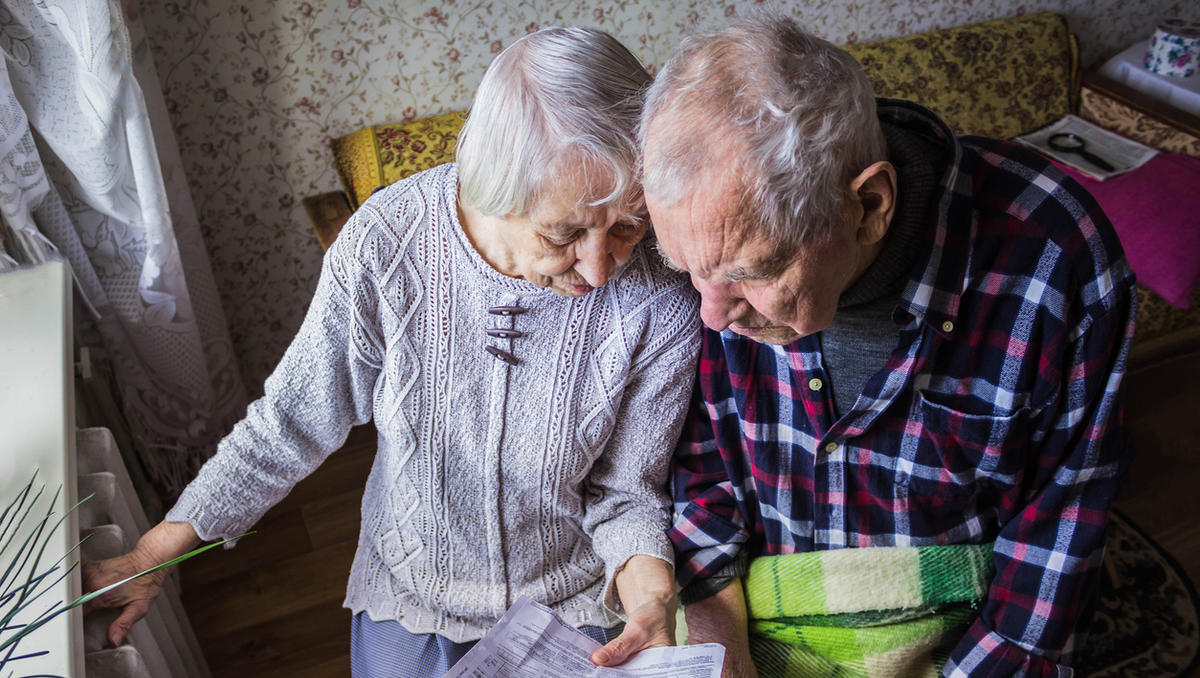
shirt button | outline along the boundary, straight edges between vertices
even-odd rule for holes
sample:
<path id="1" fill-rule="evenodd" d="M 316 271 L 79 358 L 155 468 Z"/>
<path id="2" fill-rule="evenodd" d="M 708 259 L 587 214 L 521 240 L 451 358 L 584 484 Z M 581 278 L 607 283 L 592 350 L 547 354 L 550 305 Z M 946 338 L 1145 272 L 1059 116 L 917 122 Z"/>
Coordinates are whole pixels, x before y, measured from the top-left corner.
<path id="1" fill-rule="evenodd" d="M 812 378 L 808 383 L 809 389 L 815 391 L 819 391 L 823 387 L 823 383 L 821 379 L 817 378 Z"/>
<path id="2" fill-rule="evenodd" d="M 949 321 L 945 321 L 942 325 L 943 331 L 948 333 L 953 331 L 954 327 L 953 322 Z"/>
<path id="3" fill-rule="evenodd" d="M 828 453 L 832 453 L 836 451 L 838 447 L 838 443 L 830 442 L 826 444 L 824 449 Z"/>

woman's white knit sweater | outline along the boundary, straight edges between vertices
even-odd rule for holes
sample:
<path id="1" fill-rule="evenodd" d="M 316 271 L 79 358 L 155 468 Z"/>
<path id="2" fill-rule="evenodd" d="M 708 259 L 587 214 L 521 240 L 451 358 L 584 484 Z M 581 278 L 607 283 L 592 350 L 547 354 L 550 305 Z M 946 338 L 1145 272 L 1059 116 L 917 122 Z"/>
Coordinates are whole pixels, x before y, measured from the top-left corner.
<path id="1" fill-rule="evenodd" d="M 413 633 L 437 633 L 457 642 L 478 639 L 522 593 L 549 605 L 575 625 L 613 626 L 618 620 L 611 580 L 632 555 L 645 554 L 672 561 L 666 474 L 691 390 L 699 342 L 698 299 L 684 278 L 667 270 L 648 244 L 640 244 L 620 277 L 582 297 L 570 299 L 495 271 L 472 248 L 456 217 L 457 172 L 452 163 L 424 172 L 376 193 L 354 214 L 326 255 L 318 287 L 303 325 L 258 399 L 167 515 L 167 520 L 189 522 L 206 541 L 242 534 L 345 441 L 351 426 L 374 420 L 379 433 L 378 450 L 363 496 L 361 530 L 344 606 L 378 620 L 397 620 Z M 496 327 L 523 333 L 510 339 L 487 334 Z"/>

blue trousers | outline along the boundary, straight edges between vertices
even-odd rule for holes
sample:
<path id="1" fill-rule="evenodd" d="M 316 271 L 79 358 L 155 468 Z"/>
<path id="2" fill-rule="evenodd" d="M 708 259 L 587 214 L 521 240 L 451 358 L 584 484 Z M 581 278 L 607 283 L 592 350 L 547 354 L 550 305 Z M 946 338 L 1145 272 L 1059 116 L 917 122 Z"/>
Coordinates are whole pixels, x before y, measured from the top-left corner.
<path id="1" fill-rule="evenodd" d="M 412 634 L 396 621 L 373 621 L 364 612 L 353 616 L 351 632 L 351 666 L 352 678 L 440 678 L 474 646 L 475 642 L 456 643 L 436 634 Z M 578 629 L 603 645 L 619 635 L 623 627 L 604 629 L 592 625 Z"/>

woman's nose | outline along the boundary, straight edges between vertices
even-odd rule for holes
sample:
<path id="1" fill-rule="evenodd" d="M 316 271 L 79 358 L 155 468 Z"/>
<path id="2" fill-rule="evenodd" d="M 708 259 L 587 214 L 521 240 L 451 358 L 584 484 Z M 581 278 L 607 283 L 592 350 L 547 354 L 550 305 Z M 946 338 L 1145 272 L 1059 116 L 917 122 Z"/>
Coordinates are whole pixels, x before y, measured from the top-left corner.
<path id="1" fill-rule="evenodd" d="M 608 242 L 608 238 L 598 234 L 588 236 L 579 245 L 576 251 L 577 258 L 574 268 L 592 287 L 600 287 L 608 282 L 616 266 L 616 261 Z"/>

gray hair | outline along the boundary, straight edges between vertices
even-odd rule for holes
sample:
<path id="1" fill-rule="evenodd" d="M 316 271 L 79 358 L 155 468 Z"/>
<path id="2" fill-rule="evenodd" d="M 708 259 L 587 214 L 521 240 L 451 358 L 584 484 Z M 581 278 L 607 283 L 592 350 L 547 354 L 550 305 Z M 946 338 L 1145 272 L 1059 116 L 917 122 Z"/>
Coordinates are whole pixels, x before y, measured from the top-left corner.
<path id="1" fill-rule="evenodd" d="M 886 159 L 886 144 L 877 118 L 874 94 L 864 71 L 848 53 L 803 30 L 795 21 L 780 16 L 743 20 L 713 33 L 688 37 L 667 62 L 647 93 L 639 135 L 642 149 L 653 124 L 655 151 L 643 168 L 644 190 L 656 199 L 673 205 L 685 195 L 704 188 L 695 184 L 709 178 L 704 170 L 724 164 L 740 174 L 745 188 L 743 204 L 751 211 L 746 225 L 786 250 L 828 235 L 844 217 L 850 181 L 871 164 Z"/>
<path id="2" fill-rule="evenodd" d="M 459 136 L 456 154 L 462 201 L 482 213 L 495 216 L 524 215 L 549 192 L 560 188 L 557 179 L 581 181 L 593 194 L 579 197 L 596 207 L 612 203 L 629 210 L 626 202 L 638 187 L 637 176 L 638 147 L 636 133 L 643 94 L 651 79 L 636 57 L 618 41 L 601 30 L 578 27 L 552 27 L 527 35 L 506 48 L 489 66 L 478 89 L 468 117 Z"/>

